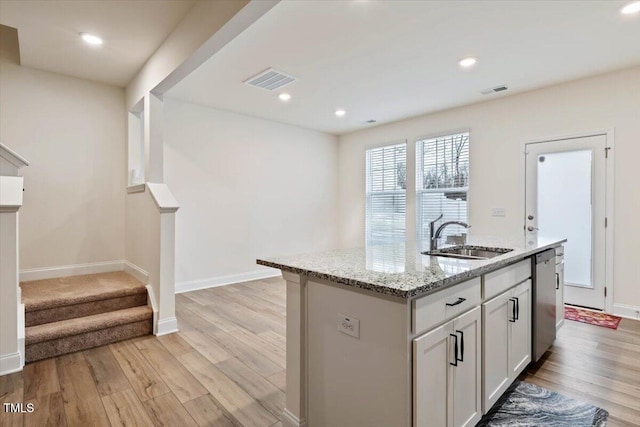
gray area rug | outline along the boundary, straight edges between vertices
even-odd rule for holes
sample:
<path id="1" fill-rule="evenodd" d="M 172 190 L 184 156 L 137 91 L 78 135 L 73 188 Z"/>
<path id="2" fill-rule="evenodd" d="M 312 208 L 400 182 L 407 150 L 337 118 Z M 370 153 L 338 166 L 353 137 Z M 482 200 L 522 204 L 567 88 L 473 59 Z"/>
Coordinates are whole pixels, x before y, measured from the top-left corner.
<path id="1" fill-rule="evenodd" d="M 527 382 L 515 381 L 487 414 L 483 417 L 476 427 L 525 427 L 542 426 L 565 427 L 587 427 L 591 426 L 602 427 L 606 426 L 609 414 L 605 410 L 586 403 L 575 400 Z"/>

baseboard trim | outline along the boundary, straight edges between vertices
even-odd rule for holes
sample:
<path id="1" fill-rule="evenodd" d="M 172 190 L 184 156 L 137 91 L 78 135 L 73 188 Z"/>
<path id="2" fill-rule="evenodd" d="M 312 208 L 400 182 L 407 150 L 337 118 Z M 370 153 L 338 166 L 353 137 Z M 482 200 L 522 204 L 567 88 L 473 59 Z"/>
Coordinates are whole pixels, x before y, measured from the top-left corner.
<path id="1" fill-rule="evenodd" d="M 296 416 L 291 413 L 286 407 L 283 411 L 283 416 L 282 420 L 283 424 L 283 427 L 307 427 L 307 419 L 300 419 Z"/>
<path id="2" fill-rule="evenodd" d="M 622 304 L 613 304 L 613 314 L 618 316 L 627 318 L 635 320 L 640 320 L 640 307 Z"/>
<path id="3" fill-rule="evenodd" d="M 115 271 L 124 271 L 125 261 L 121 260 L 115 261 L 101 262 L 67 265 L 41 268 L 27 269 L 21 270 L 19 274 L 19 281 L 25 281 L 39 280 L 79 275 L 103 273 Z"/>
<path id="4" fill-rule="evenodd" d="M 21 356 L 19 352 L 7 354 L 3 355 L 0 355 L 0 376 L 12 373 L 21 371 L 23 366 L 21 363 Z"/>
<path id="5" fill-rule="evenodd" d="M 159 336 L 166 335 L 171 333 L 178 332 L 177 318 L 175 317 L 161 320 L 157 321 L 157 330 L 156 335 Z"/>
<path id="6" fill-rule="evenodd" d="M 147 284 L 149 280 L 149 273 L 143 269 L 136 265 L 130 262 L 125 260 L 124 263 L 124 271 L 143 283 Z"/>
<path id="7" fill-rule="evenodd" d="M 175 294 L 209 288 L 226 285 L 248 281 L 280 276 L 281 274 L 280 270 L 261 270 L 237 274 L 221 276 L 210 278 L 191 281 L 179 282 L 175 284 Z"/>

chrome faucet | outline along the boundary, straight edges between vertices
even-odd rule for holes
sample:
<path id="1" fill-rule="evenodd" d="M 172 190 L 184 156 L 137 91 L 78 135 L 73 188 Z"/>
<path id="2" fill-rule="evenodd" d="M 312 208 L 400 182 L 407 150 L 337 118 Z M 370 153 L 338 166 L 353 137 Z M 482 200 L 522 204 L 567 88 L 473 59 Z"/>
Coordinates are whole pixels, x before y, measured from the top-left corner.
<path id="1" fill-rule="evenodd" d="M 458 225 L 462 226 L 466 228 L 470 228 L 470 225 L 464 222 L 460 221 L 449 221 L 441 224 L 434 233 L 435 223 L 444 217 L 442 213 L 437 219 L 429 223 L 430 231 L 430 250 L 432 251 L 437 250 L 437 242 L 445 228 L 450 225 Z"/>

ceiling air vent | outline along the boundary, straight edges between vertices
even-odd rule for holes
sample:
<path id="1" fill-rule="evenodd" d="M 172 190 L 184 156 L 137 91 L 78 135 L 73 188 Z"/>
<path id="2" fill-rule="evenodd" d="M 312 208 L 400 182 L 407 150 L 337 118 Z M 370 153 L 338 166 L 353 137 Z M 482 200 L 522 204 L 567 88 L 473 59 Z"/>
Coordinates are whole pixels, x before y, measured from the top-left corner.
<path id="1" fill-rule="evenodd" d="M 270 68 L 244 81 L 247 84 L 256 87 L 271 91 L 281 88 L 284 86 L 289 84 L 296 80 L 294 77 L 285 73 Z"/>
<path id="2" fill-rule="evenodd" d="M 485 95 L 505 91 L 509 88 L 505 85 L 501 85 L 492 88 L 486 89 L 481 91 L 481 94 Z"/>

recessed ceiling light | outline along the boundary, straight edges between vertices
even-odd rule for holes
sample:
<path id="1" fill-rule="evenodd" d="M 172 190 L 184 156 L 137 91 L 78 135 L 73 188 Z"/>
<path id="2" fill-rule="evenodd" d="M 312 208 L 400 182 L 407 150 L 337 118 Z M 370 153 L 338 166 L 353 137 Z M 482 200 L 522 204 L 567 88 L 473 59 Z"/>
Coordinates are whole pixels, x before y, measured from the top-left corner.
<path id="1" fill-rule="evenodd" d="M 290 100 L 291 99 L 291 95 L 287 93 L 280 93 L 278 97 L 281 101 L 286 102 Z"/>
<path id="2" fill-rule="evenodd" d="M 99 37 L 91 34 L 85 33 L 80 33 L 80 35 L 85 42 L 89 44 L 96 45 L 101 45 L 103 44 L 103 40 Z"/>
<path id="3" fill-rule="evenodd" d="M 335 115 L 339 117 L 342 117 L 346 115 L 346 111 L 343 109 L 338 109 L 335 111 Z"/>
<path id="4" fill-rule="evenodd" d="M 462 59 L 458 62 L 461 67 L 468 68 L 476 64 L 477 62 L 477 58 L 473 57 L 467 57 Z"/>
<path id="5" fill-rule="evenodd" d="M 622 14 L 627 14 L 625 15 L 634 14 L 640 12 L 640 1 L 636 1 L 626 5 L 620 10 Z"/>

